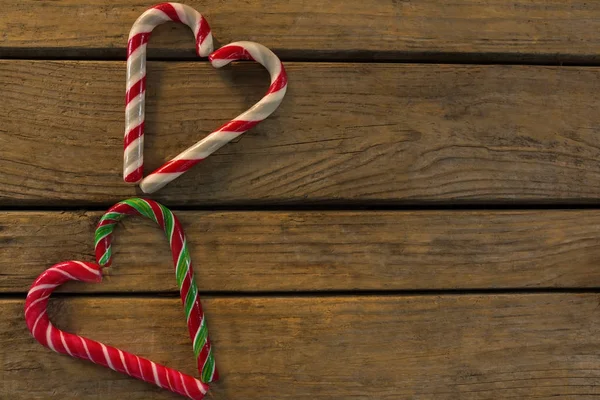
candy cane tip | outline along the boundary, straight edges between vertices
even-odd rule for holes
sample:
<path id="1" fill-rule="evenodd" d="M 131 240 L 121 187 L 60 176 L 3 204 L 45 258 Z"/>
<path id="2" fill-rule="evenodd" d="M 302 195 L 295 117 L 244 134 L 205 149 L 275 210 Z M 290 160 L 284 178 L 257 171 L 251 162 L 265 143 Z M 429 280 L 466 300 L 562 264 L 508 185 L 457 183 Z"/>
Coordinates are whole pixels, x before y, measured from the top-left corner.
<path id="1" fill-rule="evenodd" d="M 123 172 L 123 179 L 125 183 L 136 184 L 140 182 L 143 178 L 143 163 L 139 163 L 137 164 L 142 164 L 138 167 L 136 169 L 134 164 L 134 169 L 129 166 L 130 165 L 125 165 Z"/>
<path id="2" fill-rule="evenodd" d="M 197 54 L 201 57 L 206 57 L 210 55 L 214 50 L 214 45 L 213 38 L 211 33 L 209 33 L 204 39 L 197 47 Z"/>
<path id="3" fill-rule="evenodd" d="M 153 193 L 157 191 L 166 185 L 168 182 L 153 181 L 153 180 L 148 181 L 145 179 L 143 180 L 142 180 L 140 184 L 140 188 L 145 194 L 149 194 Z"/>
<path id="4" fill-rule="evenodd" d="M 123 180 L 125 183 L 135 185 L 142 181 L 143 177 L 141 174 L 133 173 L 124 176 Z"/>
<path id="5" fill-rule="evenodd" d="M 209 57 L 211 64 L 214 68 L 220 68 L 225 66 L 235 60 L 229 59 L 212 59 Z"/>

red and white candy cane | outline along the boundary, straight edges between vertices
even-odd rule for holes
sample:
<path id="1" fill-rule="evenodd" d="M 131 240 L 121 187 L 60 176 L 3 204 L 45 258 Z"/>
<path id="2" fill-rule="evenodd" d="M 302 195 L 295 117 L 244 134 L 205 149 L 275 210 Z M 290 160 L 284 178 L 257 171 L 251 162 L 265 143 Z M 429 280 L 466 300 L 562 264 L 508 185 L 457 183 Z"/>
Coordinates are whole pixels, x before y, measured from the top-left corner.
<path id="1" fill-rule="evenodd" d="M 145 193 L 153 193 L 184 173 L 196 164 L 230 141 L 253 127 L 266 118 L 276 110 L 282 101 L 287 89 L 287 76 L 281 61 L 271 50 L 260 44 L 246 41 L 231 43 L 210 54 L 209 59 L 216 69 L 236 60 L 253 60 L 263 65 L 271 75 L 271 84 L 265 96 L 251 108 L 215 131 L 162 166 L 143 180 L 143 150 L 145 89 L 146 75 L 146 44 L 154 27 L 167 21 L 181 22 L 191 27 L 195 32 L 197 51 L 200 56 L 206 56 L 212 51 L 213 45 L 212 37 L 208 23 L 198 12 L 191 8 L 177 3 L 163 3 L 149 9 L 134 23 L 130 35 L 128 47 L 126 105 L 126 125 L 124 143 L 124 181 L 130 183 L 137 183 L 141 181 L 140 186 Z"/>
<path id="2" fill-rule="evenodd" d="M 92 362 L 169 390 L 195 400 L 201 400 L 209 387 L 196 378 L 111 346 L 73 334 L 65 332 L 53 326 L 47 315 L 47 306 L 51 293 L 59 286 L 68 281 L 98 282 L 102 280 L 101 268 L 98 264 L 79 261 L 67 261 L 55 265 L 48 269 L 37 278 L 28 293 L 25 306 L 25 317 L 28 328 L 37 341 L 54 351 Z"/>
<path id="3" fill-rule="evenodd" d="M 146 11 L 136 20 L 131 29 L 129 36 L 127 52 L 127 76 L 125 118 L 124 157 L 124 182 L 137 183 L 143 178 L 143 141 L 145 114 L 144 108 L 146 83 L 146 46 L 152 31 L 156 26 L 169 21 L 184 23 L 191 28 L 195 37 L 197 54 L 202 57 L 208 56 L 213 50 L 213 41 L 209 25 L 204 17 L 191 7 L 177 3 L 163 3 L 152 7 Z"/>
<path id="4" fill-rule="evenodd" d="M 207 136 L 153 172 L 141 181 L 140 187 L 146 193 L 153 193 L 181 175 L 227 143 L 250 129 L 265 119 L 276 110 L 282 101 L 287 89 L 287 75 L 281 61 L 273 52 L 263 45 L 253 42 L 241 41 L 225 45 L 211 54 L 209 59 L 215 68 L 219 68 L 237 60 L 253 60 L 264 66 L 270 74 L 271 84 L 264 97 L 249 109 Z"/>

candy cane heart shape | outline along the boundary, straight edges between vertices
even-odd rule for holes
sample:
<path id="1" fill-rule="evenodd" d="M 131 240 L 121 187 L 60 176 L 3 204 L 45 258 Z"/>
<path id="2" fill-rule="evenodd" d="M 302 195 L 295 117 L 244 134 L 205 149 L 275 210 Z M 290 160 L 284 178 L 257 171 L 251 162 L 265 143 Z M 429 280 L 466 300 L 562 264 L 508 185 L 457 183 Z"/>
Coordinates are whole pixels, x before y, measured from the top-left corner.
<path id="1" fill-rule="evenodd" d="M 103 267 L 109 267 L 112 262 L 112 251 L 111 244 L 113 231 L 117 223 L 129 215 L 139 215 L 144 216 L 154 221 L 163 229 L 171 247 L 176 276 L 185 313 L 189 332 L 202 381 L 206 383 L 218 380 L 218 374 L 208 334 L 207 323 L 203 312 L 194 278 L 192 265 L 183 228 L 175 215 L 167 207 L 148 199 L 132 198 L 118 203 L 109 209 L 100 219 L 95 234 L 95 251 L 97 263 Z"/>
<path id="2" fill-rule="evenodd" d="M 52 266 L 40 275 L 34 282 L 27 296 L 25 306 L 25 316 L 28 329 L 37 341 L 53 351 L 89 361 L 169 390 L 192 399 L 201 400 L 209 387 L 199 380 L 176 370 L 155 363 L 149 360 L 90 339 L 60 330 L 52 325 L 47 314 L 47 306 L 51 293 L 62 284 L 69 281 L 98 282 L 102 280 L 101 267 L 97 264 L 79 261 L 67 261 Z"/>
<path id="3" fill-rule="evenodd" d="M 213 39 L 209 25 L 204 17 L 191 7 L 177 3 L 163 3 L 152 7 L 143 13 L 135 22 L 130 31 L 127 52 L 127 65 L 125 119 L 124 156 L 124 181 L 130 183 L 138 183 L 143 177 L 143 143 L 145 112 L 146 68 L 146 47 L 152 31 L 155 27 L 168 21 L 182 23 L 190 27 L 194 34 L 197 54 L 202 57 L 208 56 L 213 50 Z"/>
<path id="4" fill-rule="evenodd" d="M 253 60 L 264 66 L 270 74 L 270 85 L 264 97 L 249 109 L 211 133 L 201 140 L 150 174 L 141 181 L 140 186 L 145 193 L 153 193 L 181 175 L 227 143 L 252 128 L 272 114 L 280 106 L 287 89 L 287 74 L 279 58 L 270 50 L 261 44 L 245 41 L 241 41 L 226 45 L 212 53 L 208 58 L 216 69 L 238 60 Z"/>

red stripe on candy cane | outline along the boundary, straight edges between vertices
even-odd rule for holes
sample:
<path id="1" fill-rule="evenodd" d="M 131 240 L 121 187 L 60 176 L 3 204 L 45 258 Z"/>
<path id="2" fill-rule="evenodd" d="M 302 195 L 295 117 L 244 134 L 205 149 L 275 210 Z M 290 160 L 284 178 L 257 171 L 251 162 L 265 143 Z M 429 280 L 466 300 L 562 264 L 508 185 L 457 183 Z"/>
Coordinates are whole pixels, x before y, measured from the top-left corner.
<path id="1" fill-rule="evenodd" d="M 157 9 L 165 13 L 174 22 L 182 23 L 180 22 L 182 22 L 179 17 L 174 7 L 171 3 L 163 3 L 155 6 L 153 8 Z"/>

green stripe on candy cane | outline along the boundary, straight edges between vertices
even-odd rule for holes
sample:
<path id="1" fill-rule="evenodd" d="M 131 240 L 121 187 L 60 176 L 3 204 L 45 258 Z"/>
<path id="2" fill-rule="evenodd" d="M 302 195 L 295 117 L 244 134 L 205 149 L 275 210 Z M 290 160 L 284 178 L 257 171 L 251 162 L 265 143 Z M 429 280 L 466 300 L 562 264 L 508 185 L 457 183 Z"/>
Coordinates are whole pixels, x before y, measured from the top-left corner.
<path id="1" fill-rule="evenodd" d="M 177 281 L 179 286 L 183 285 L 183 281 L 187 272 L 189 271 L 189 267 L 191 263 L 191 258 L 188 250 L 186 244 L 188 243 L 184 243 L 183 249 L 180 254 L 177 261 L 176 272 Z"/>
<path id="2" fill-rule="evenodd" d="M 208 332 L 207 327 L 204 319 L 203 318 L 199 329 L 194 340 L 193 346 L 194 352 L 196 357 L 198 357 L 204 343 L 205 343 L 208 336 Z"/>
<path id="3" fill-rule="evenodd" d="M 174 229 L 173 218 L 174 217 L 170 210 L 163 206 L 164 205 L 159 204 L 161 210 L 163 214 L 164 222 L 164 227 L 165 233 L 170 242 L 172 240 L 173 230 Z"/>
<path id="4" fill-rule="evenodd" d="M 101 217 L 95 235 L 96 257 L 98 263 L 103 267 L 109 267 L 112 262 L 111 240 L 114 229 L 117 223 L 129 215 L 142 215 L 156 222 L 164 231 L 169 241 L 172 250 L 177 282 L 179 287 L 187 323 L 202 381 L 207 383 L 218 379 L 218 374 L 215 367 L 214 358 L 208 335 L 207 326 L 198 297 L 198 290 L 194 280 L 191 259 L 183 230 L 175 215 L 166 207 L 151 200 L 132 198 L 118 203 Z"/>
<path id="5" fill-rule="evenodd" d="M 133 198 L 125 201 L 137 210 L 140 214 L 149 218 L 158 223 L 157 215 L 153 212 L 152 208 L 145 200 L 137 198 Z"/>
<path id="6" fill-rule="evenodd" d="M 209 352 L 209 356 L 208 356 L 202 372 L 201 381 L 206 382 L 206 380 L 210 379 L 216 372 L 214 358 L 212 354 L 212 348 Z"/>

